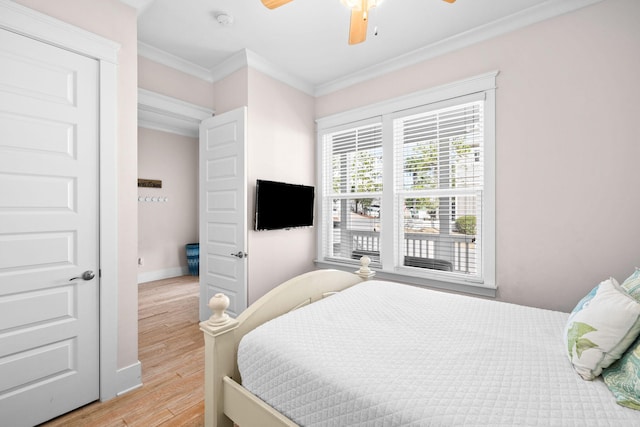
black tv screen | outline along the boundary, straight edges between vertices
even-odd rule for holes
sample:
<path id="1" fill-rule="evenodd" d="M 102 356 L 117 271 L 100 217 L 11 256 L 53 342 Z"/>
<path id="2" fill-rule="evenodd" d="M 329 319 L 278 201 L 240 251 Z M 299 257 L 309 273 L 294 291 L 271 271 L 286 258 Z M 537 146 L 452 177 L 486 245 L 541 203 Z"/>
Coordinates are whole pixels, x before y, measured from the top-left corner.
<path id="1" fill-rule="evenodd" d="M 266 180 L 257 180 L 256 185 L 255 218 L 255 230 L 270 230 L 312 226 L 314 213 L 314 187 Z"/>

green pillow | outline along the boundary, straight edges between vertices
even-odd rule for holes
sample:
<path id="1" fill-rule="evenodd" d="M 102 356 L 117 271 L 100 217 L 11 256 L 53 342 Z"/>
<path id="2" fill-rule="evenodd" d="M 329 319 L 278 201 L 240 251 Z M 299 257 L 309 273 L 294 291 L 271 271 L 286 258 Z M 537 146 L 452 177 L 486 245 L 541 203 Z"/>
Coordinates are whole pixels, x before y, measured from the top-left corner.
<path id="1" fill-rule="evenodd" d="M 580 301 L 569 316 L 565 330 L 565 343 L 568 352 L 568 356 L 574 368 L 583 379 L 591 380 L 600 375 L 603 369 L 616 362 L 640 334 L 640 303 L 626 293 L 612 277 L 602 282 Z"/>
<path id="2" fill-rule="evenodd" d="M 602 374 L 604 381 L 614 395 L 618 404 L 634 409 L 640 410 L 640 339 L 637 339 L 630 347 L 623 356 L 623 357 L 608 368 L 604 370 Z"/>
<path id="3" fill-rule="evenodd" d="M 640 269 L 636 268 L 634 273 L 624 281 L 621 287 L 624 290 L 631 296 L 638 301 L 640 301 Z"/>

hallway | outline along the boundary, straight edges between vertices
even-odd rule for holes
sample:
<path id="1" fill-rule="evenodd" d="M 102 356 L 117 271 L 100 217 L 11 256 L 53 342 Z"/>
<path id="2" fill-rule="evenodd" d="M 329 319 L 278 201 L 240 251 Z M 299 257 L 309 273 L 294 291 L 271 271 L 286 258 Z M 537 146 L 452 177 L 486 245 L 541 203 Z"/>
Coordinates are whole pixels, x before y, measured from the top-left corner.
<path id="1" fill-rule="evenodd" d="M 198 308 L 199 290 L 198 277 L 184 276 L 139 284 L 139 322 L 138 327 L 139 359 L 142 364 L 142 387 L 106 402 L 96 402 L 43 424 L 47 427 L 64 427 L 143 426 L 187 426 L 198 427 L 203 425 L 204 411 L 203 399 L 204 393 L 204 359 L 203 336 L 198 325 Z"/>

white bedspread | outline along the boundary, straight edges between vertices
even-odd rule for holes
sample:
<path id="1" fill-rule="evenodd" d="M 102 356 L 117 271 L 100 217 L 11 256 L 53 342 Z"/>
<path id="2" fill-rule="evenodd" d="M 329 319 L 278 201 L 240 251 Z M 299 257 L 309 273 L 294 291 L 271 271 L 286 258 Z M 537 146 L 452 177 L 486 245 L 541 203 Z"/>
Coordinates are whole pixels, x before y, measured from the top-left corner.
<path id="1" fill-rule="evenodd" d="M 238 360 L 243 386 L 300 425 L 309 426 L 491 426 L 541 425 L 570 426 L 640 426 L 640 412 L 619 406 L 600 378 L 590 382 L 582 380 L 573 370 L 563 348 L 562 333 L 568 314 L 422 289 L 380 281 L 369 281 L 269 322 L 246 335 L 240 343 Z"/>

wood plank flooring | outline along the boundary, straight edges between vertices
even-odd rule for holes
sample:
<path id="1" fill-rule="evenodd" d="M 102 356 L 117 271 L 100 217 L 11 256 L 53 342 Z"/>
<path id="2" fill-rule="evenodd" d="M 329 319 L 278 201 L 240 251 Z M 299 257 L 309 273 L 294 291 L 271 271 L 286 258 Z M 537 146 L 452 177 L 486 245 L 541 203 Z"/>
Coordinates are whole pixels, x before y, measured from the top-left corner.
<path id="1" fill-rule="evenodd" d="M 199 290 L 197 277 L 185 276 L 139 284 L 139 359 L 142 364 L 142 387 L 106 402 L 96 402 L 41 425 L 48 427 L 63 427 L 162 426 L 181 426 L 198 427 L 204 425 L 204 346 L 203 333 L 199 330 L 198 311 Z"/>

